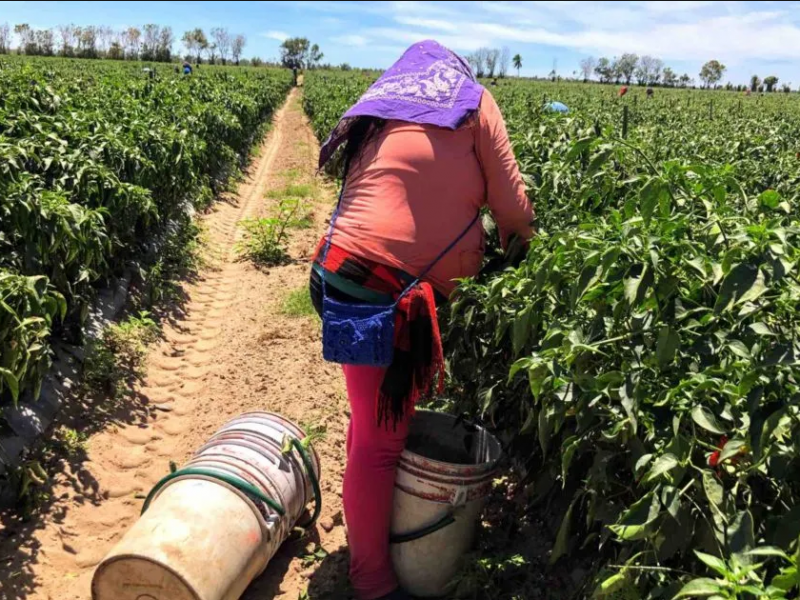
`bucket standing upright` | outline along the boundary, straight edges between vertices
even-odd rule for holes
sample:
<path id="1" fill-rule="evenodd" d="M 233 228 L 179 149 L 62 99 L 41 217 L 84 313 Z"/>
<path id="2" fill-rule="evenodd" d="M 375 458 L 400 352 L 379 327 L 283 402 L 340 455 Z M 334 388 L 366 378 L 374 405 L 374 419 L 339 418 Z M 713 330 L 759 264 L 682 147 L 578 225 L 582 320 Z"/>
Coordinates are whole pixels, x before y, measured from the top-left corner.
<path id="1" fill-rule="evenodd" d="M 276 414 L 259 412 L 245 414 L 229 422 L 210 439 L 183 468 L 174 472 L 157 485 L 146 502 L 146 512 L 97 568 L 92 583 L 92 600 L 237 600 L 253 579 L 263 571 L 279 547 L 289 535 L 309 502 L 314 500 L 319 508 L 319 459 L 314 451 L 308 455 L 300 442 L 306 435 L 295 424 Z"/>
<path id="2" fill-rule="evenodd" d="M 484 429 L 461 424 L 453 417 L 445 414 L 419 410 L 411 424 L 408 442 L 399 462 L 395 490 L 392 526 L 392 557 L 396 573 L 403 588 L 413 595 L 421 598 L 444 596 L 450 591 L 463 559 L 473 542 L 476 523 L 492 486 L 501 452 L 498 440 Z"/>

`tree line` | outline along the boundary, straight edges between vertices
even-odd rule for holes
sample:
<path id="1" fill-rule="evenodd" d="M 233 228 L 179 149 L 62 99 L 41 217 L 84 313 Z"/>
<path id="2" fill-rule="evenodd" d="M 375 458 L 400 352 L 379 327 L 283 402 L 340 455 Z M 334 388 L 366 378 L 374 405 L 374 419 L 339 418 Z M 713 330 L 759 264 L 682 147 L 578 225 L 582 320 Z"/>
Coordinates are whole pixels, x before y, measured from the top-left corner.
<path id="1" fill-rule="evenodd" d="M 634 82 L 640 85 L 672 87 L 695 87 L 695 80 L 687 72 L 679 76 L 673 69 L 665 65 L 661 59 L 647 55 L 641 56 L 631 53 L 626 53 L 621 56 L 612 58 L 602 57 L 598 59 L 591 56 L 580 61 L 580 72 L 585 83 L 590 81 L 595 74 L 601 83 L 612 83 L 629 85 Z M 710 60 L 701 67 L 699 78 L 705 88 L 717 87 L 728 67 L 717 60 Z M 778 77 L 773 75 L 766 77 L 762 81 L 757 75 L 753 75 L 749 86 L 728 83 L 723 87 L 728 90 L 744 91 L 749 89 L 753 92 L 770 92 L 777 91 Z M 781 88 L 785 93 L 792 90 L 787 83 Z M 555 78 L 555 72 L 550 75 Z"/>
<path id="2" fill-rule="evenodd" d="M 34 29 L 28 23 L 16 24 L 13 29 L 6 23 L 0 25 L 0 55 L 12 52 L 12 33 L 17 37 L 17 53 L 32 56 L 56 56 L 93 59 L 102 58 L 114 60 L 136 60 L 160 62 L 170 62 L 179 56 L 174 53 L 175 37 L 171 27 L 149 24 L 139 27 L 130 27 L 123 29 L 115 29 L 105 26 L 78 26 L 71 24 L 45 29 Z M 209 37 L 199 28 L 188 31 L 182 36 L 181 40 L 188 53 L 186 58 L 201 64 L 203 59 L 212 64 L 219 62 L 226 64 L 230 61 L 238 65 L 246 42 L 245 35 L 231 34 L 226 28 L 216 27 L 211 29 Z"/>
<path id="3" fill-rule="evenodd" d="M 501 49 L 484 47 L 477 50 L 471 54 L 467 55 L 466 59 L 476 76 L 480 78 L 485 77 L 491 78 L 498 77 L 506 77 L 511 61 L 510 51 L 508 47 L 504 47 Z M 517 69 L 521 68 L 521 58 L 517 54 L 514 58 L 514 65 Z"/>

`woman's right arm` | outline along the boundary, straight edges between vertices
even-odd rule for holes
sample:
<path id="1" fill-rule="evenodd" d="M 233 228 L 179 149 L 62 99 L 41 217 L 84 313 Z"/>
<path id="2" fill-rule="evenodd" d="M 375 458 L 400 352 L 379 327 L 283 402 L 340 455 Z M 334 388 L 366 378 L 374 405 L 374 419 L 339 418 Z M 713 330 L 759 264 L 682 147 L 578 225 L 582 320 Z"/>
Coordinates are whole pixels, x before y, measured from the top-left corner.
<path id="1" fill-rule="evenodd" d="M 527 197 L 524 184 L 514 155 L 501 112 L 496 102 L 488 90 L 484 90 L 480 107 L 478 128 L 476 138 L 476 151 L 486 182 L 487 202 L 500 231 L 502 244 L 505 249 L 511 235 L 515 234 L 526 240 L 533 236 L 532 222 L 534 217 L 533 206 Z"/>

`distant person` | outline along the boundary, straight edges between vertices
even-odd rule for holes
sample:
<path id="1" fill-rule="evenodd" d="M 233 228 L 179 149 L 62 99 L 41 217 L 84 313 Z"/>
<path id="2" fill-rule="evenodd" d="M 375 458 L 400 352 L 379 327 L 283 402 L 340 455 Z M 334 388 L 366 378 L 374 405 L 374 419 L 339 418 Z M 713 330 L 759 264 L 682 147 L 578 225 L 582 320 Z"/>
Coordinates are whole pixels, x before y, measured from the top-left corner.
<path id="1" fill-rule="evenodd" d="M 560 102 L 556 101 L 552 101 L 547 104 L 545 108 L 549 112 L 554 112 L 558 113 L 565 114 L 569 112 L 569 108 L 564 104 Z"/>
<path id="2" fill-rule="evenodd" d="M 295 65 L 292 69 L 293 75 L 293 84 L 296 88 L 298 84 L 298 70 L 296 66 Z"/>
<path id="3" fill-rule="evenodd" d="M 191 75 L 193 71 L 192 66 L 189 62 L 185 61 L 183 64 L 183 74 L 186 75 Z"/>
<path id="4" fill-rule="evenodd" d="M 343 501 L 350 553 L 350 578 L 359 600 L 402 600 L 410 598 L 399 586 L 391 561 L 389 541 L 397 465 L 406 443 L 416 402 L 435 390 L 444 375 L 444 361 L 436 310 L 437 303 L 446 303 L 459 279 L 476 275 L 481 267 L 486 238 L 479 216 L 485 206 L 495 215 L 504 248 L 514 234 L 525 240 L 531 237 L 533 213 L 499 107 L 489 91 L 478 82 L 465 60 L 431 39 L 412 45 L 341 118 L 320 150 L 319 166 L 323 167 L 341 145 L 344 168 L 341 198 L 326 235 L 321 238 L 310 274 L 310 297 L 323 322 L 323 345 L 330 360 L 342 364 L 350 410 L 343 492 Z M 395 326 L 393 334 L 370 326 L 350 336 L 347 327 L 337 328 L 344 318 L 356 327 L 349 315 L 353 311 L 385 314 Z M 378 361 L 374 351 L 379 345 L 386 357 Z M 386 334 L 390 349 L 384 349 L 382 333 Z"/>
<path id="5" fill-rule="evenodd" d="M 628 91 L 628 86 L 622 86 L 619 90 L 618 94 L 620 98 L 626 95 Z"/>
<path id="6" fill-rule="evenodd" d="M 646 96 L 649 98 L 653 97 L 654 93 L 654 91 L 652 87 L 648 87 L 646 90 Z"/>

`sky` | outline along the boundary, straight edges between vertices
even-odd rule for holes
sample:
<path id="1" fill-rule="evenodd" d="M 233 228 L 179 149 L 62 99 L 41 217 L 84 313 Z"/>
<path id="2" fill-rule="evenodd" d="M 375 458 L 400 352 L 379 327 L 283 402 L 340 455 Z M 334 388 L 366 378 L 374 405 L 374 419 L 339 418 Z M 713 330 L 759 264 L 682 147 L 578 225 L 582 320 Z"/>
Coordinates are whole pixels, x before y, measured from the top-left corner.
<path id="1" fill-rule="evenodd" d="M 48 28 L 59 24 L 104 25 L 119 28 L 152 22 L 173 27 L 177 38 L 188 28 L 222 26 L 248 37 L 244 55 L 277 60 L 280 43 L 289 36 L 307 37 L 324 51 L 323 62 L 384 69 L 397 59 L 405 47 L 422 39 L 433 38 L 463 55 L 482 47 L 506 47 L 522 56 L 522 76 L 544 76 L 555 67 L 561 76 L 572 76 L 585 56 L 613 56 L 628 52 L 661 58 L 668 67 L 696 78 L 703 62 L 716 58 L 728 67 L 722 82 L 746 83 L 752 74 L 778 76 L 781 82 L 800 87 L 800 1 L 601 1 L 451 2 L 419 1 L 317 1 L 193 2 L 76 2 L 0 1 L 0 24 L 28 23 L 35 28 Z"/>

